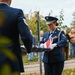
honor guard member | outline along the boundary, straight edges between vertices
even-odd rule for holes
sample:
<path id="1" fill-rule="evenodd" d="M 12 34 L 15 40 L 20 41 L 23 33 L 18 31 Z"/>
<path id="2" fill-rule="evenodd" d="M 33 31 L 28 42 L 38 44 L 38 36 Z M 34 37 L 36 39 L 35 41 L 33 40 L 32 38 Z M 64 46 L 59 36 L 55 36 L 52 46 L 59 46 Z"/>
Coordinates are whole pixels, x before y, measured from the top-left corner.
<path id="1" fill-rule="evenodd" d="M 1 68 L 4 64 L 8 63 L 6 64 L 9 64 L 12 70 L 12 72 L 19 72 L 20 75 L 20 72 L 24 72 L 23 64 L 22 59 L 21 51 L 19 39 L 19 34 L 20 34 L 24 44 L 26 48 L 28 53 L 30 53 L 32 48 L 32 37 L 30 33 L 30 31 L 28 27 L 28 23 L 27 25 L 26 20 L 25 18 L 22 10 L 20 9 L 10 7 L 11 1 L 12 0 L 0 0 L 0 20 L 3 19 L 1 23 L 0 24 L 0 36 L 3 36 L 9 38 L 11 40 L 11 44 L 7 46 L 5 46 L 13 52 L 13 53 L 17 58 L 17 60 L 15 61 L 13 61 L 8 58 L 0 52 L 0 70 L 1 72 Z M 1 17 L 2 15 L 2 19 Z"/>
<path id="2" fill-rule="evenodd" d="M 40 47 L 45 48 L 46 48 L 45 45 L 45 44 L 50 37 L 52 39 L 51 43 L 48 48 L 50 48 L 50 51 L 45 51 L 43 59 L 45 72 L 45 75 L 62 75 L 62 73 L 64 66 L 64 55 L 62 51 L 62 47 L 64 47 L 65 46 L 67 42 L 67 38 L 65 37 L 64 33 L 57 29 L 56 26 L 59 24 L 57 22 L 58 18 L 50 16 L 46 16 L 45 19 L 46 19 L 46 23 L 49 29 L 49 31 L 45 33 L 41 42 L 40 43 Z M 59 37 L 60 37 L 60 41 L 58 41 Z M 59 35 L 60 33 L 60 36 Z"/>

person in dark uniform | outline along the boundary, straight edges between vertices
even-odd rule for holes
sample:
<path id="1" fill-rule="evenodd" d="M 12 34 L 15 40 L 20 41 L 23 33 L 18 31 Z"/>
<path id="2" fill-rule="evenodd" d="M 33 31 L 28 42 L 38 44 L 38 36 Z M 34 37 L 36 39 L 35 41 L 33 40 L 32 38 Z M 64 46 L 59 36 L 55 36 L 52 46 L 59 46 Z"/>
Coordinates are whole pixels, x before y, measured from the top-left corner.
<path id="1" fill-rule="evenodd" d="M 51 43 L 47 45 L 50 45 L 47 47 L 51 49 L 49 51 L 45 51 L 43 59 L 45 72 L 45 75 L 62 75 L 62 73 L 64 66 L 64 55 L 62 51 L 62 47 L 64 47 L 66 45 L 67 41 L 67 39 L 62 31 L 59 30 L 55 27 L 59 24 L 57 22 L 58 18 L 50 16 L 47 16 L 45 17 L 46 21 L 47 26 L 48 24 L 49 31 L 45 33 L 41 42 L 40 43 L 40 47 L 44 48 L 48 48 L 44 45 L 48 44 L 45 42 L 47 42 L 49 38 L 51 38 L 50 42 Z M 59 38 L 60 37 L 60 40 L 58 40 Z M 59 35 L 60 33 L 60 36 Z"/>
<path id="2" fill-rule="evenodd" d="M 29 31 L 28 24 L 27 25 L 26 20 L 24 16 L 23 11 L 20 9 L 10 7 L 11 1 L 12 0 L 0 0 L 0 21 L 1 19 L 0 24 L 0 36 L 6 37 L 7 38 L 11 40 L 11 41 L 10 45 L 7 45 L 6 48 L 10 49 L 15 56 L 16 56 L 17 60 L 13 61 L 11 60 L 0 52 L 0 69 L 1 69 L 3 65 L 7 63 L 8 64 L 9 64 L 12 70 L 12 72 L 20 72 L 18 73 L 23 72 L 24 72 L 23 64 L 22 60 L 21 51 L 19 39 L 19 34 L 20 34 L 24 44 L 26 48 L 28 53 L 30 53 L 32 48 L 32 35 L 30 33 L 30 29 Z M 2 19 L 1 17 L 2 15 Z"/>

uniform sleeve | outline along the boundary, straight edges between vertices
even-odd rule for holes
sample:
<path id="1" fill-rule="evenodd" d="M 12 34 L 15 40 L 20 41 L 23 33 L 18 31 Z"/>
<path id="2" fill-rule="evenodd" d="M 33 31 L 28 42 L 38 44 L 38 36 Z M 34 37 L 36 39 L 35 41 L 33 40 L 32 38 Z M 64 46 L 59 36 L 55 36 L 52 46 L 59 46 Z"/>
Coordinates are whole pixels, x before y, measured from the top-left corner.
<path id="1" fill-rule="evenodd" d="M 18 22 L 17 20 L 18 24 L 18 29 L 21 36 L 23 42 L 26 48 L 28 53 L 30 53 L 32 48 L 32 35 L 30 33 L 30 29 L 29 31 L 28 25 L 25 18 L 22 10 L 20 10 L 18 16 Z"/>
<path id="2" fill-rule="evenodd" d="M 60 35 L 61 40 L 58 42 L 57 41 L 57 46 L 60 47 L 64 47 L 67 43 L 67 39 L 64 33 L 62 31 Z"/>

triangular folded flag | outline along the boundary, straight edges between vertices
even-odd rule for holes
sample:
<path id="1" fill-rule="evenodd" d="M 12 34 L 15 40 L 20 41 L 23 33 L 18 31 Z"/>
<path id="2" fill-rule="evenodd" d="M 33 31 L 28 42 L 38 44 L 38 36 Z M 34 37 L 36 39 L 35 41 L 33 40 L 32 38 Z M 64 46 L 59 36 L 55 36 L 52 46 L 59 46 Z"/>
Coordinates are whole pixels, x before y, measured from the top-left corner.
<path id="1" fill-rule="evenodd" d="M 46 48 L 50 48 L 50 46 L 52 42 L 50 38 L 45 42 L 44 47 Z"/>

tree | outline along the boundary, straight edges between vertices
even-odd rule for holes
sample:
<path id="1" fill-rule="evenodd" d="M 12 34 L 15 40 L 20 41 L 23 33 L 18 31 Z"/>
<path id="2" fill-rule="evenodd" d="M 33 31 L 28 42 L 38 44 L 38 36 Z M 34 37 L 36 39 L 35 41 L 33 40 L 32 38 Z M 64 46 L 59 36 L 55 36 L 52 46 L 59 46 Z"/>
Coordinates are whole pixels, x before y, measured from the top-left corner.
<path id="1" fill-rule="evenodd" d="M 66 33 L 69 33 L 70 31 L 70 29 L 67 25 L 63 25 L 62 28 L 62 30 L 66 31 Z"/>
<path id="2" fill-rule="evenodd" d="M 75 12 L 73 12 L 72 16 L 73 14 L 73 20 L 71 24 L 71 26 L 74 26 L 75 28 Z"/>
<path id="3" fill-rule="evenodd" d="M 26 20 L 27 18 L 27 22 L 29 26 L 29 27 L 32 31 L 34 35 L 37 35 L 38 34 L 37 29 L 37 22 L 36 24 L 37 16 L 37 11 L 32 12 L 31 10 L 29 13 L 30 14 L 25 14 Z M 40 30 L 43 30 L 44 32 L 48 31 L 48 29 L 43 15 L 39 15 L 40 17 Z M 58 19 L 59 26 L 58 24 L 57 28 L 61 29 L 63 25 L 64 17 L 63 12 L 63 8 L 60 12 L 60 15 L 58 16 L 59 20 Z M 50 16 L 53 12 L 54 11 L 50 10 L 49 15 Z"/>
<path id="4" fill-rule="evenodd" d="M 51 10 L 50 9 L 49 16 L 52 15 L 53 11 Z"/>
<path id="5" fill-rule="evenodd" d="M 37 21 L 36 23 L 37 19 L 37 11 L 32 12 L 34 13 L 31 12 L 30 14 L 25 14 L 26 20 L 27 18 L 27 22 L 28 24 L 30 29 L 32 30 L 33 34 L 37 36 L 38 32 L 37 31 Z M 40 15 L 40 30 L 43 30 L 44 32 L 48 31 L 48 29 L 46 23 L 44 19 L 44 16 L 42 15 Z"/>
<path id="6" fill-rule="evenodd" d="M 36 13 L 35 10 L 32 14 L 32 12 L 29 14 L 25 14 L 25 16 L 27 20 L 27 22 L 29 26 L 30 30 L 32 30 L 32 31 L 34 35 L 37 35 L 37 30 L 36 17 Z M 29 16 L 26 16 L 27 15 Z"/>
<path id="7" fill-rule="evenodd" d="M 48 28 L 46 24 L 45 20 L 41 20 L 40 25 L 40 30 L 43 30 L 44 32 L 48 31 Z"/>
<path id="8" fill-rule="evenodd" d="M 58 23 L 59 25 L 56 27 L 61 30 L 63 25 L 64 18 L 63 9 L 59 12 L 61 14 L 57 17 L 59 18 Z"/>

